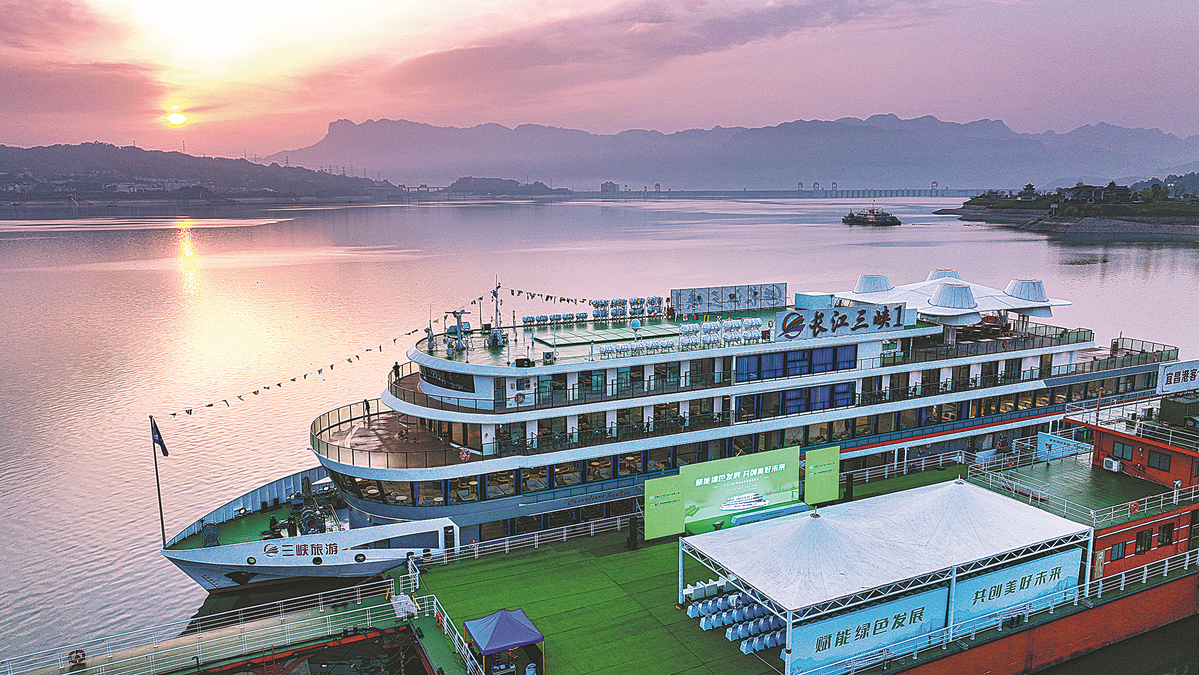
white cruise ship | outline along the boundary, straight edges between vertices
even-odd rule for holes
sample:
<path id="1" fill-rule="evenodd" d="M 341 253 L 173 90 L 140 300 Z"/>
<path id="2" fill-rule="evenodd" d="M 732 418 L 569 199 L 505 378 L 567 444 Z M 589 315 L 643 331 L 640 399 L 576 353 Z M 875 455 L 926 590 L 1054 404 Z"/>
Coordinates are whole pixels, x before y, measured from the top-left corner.
<path id="1" fill-rule="evenodd" d="M 1177 360 L 1177 348 L 1122 337 L 1098 346 L 1091 330 L 1042 324 L 1063 301 L 1049 298 L 1039 280 L 1014 280 L 1001 290 L 963 281 L 953 270 L 935 270 L 924 280 L 895 287 L 884 275 L 862 275 L 853 291 L 787 294 L 786 283 L 671 290 L 669 296 L 590 301 L 592 311 L 527 316 L 516 325 L 500 325 L 499 300 L 510 298 L 506 288 L 492 291 L 496 318 L 476 331 L 461 323 L 440 335 L 430 330 L 390 372 L 382 396 L 322 413 L 311 423 L 310 438 L 317 465 L 228 501 L 169 540 L 163 554 L 210 592 L 302 577 L 368 577 L 416 557 L 458 554 L 477 544 L 586 524 L 640 511 L 644 480 L 676 473 L 684 465 L 789 447 L 840 447 L 842 471 L 943 453 L 999 451 L 1061 419 L 1067 403 L 1103 396 L 1106 401 L 1152 394 L 1160 362 Z"/>

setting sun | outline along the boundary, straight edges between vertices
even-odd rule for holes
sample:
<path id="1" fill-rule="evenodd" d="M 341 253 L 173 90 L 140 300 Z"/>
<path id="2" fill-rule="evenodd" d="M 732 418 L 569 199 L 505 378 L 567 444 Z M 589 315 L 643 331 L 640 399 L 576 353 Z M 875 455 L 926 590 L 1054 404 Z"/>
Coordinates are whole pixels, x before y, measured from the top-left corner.
<path id="1" fill-rule="evenodd" d="M 172 106 L 172 111 L 165 116 L 165 120 L 172 126 L 178 126 L 182 125 L 188 121 L 188 119 L 186 115 L 179 111 L 179 106 Z"/>

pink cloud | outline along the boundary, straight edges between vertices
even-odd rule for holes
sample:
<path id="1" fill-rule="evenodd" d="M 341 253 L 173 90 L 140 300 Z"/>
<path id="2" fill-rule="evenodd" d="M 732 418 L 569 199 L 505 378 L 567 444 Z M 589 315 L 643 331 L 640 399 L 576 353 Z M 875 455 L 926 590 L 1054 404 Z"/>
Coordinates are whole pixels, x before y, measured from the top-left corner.
<path id="1" fill-rule="evenodd" d="M 7 63 L 0 65 L 0 112 L 22 114 L 58 113 L 66 115 L 83 112 L 92 116 L 149 112 L 156 109 L 156 100 L 164 91 L 163 85 L 157 80 L 153 69 L 140 65 L 124 63 L 41 64 Z"/>
<path id="2" fill-rule="evenodd" d="M 86 39 L 95 34 L 102 27 L 110 34 L 115 27 L 103 21 L 82 4 L 65 0 L 46 1 L 30 0 L 0 0 L 0 45 L 25 50 L 35 49 L 42 46 L 67 44 Z"/>

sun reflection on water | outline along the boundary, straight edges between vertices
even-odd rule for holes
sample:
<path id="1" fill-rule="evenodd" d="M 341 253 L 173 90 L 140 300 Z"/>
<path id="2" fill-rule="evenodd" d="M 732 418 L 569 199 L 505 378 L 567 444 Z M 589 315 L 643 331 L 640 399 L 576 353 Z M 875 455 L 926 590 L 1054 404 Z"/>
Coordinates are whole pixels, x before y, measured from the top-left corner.
<path id="1" fill-rule="evenodd" d="M 179 220 L 176 226 L 179 232 L 177 245 L 178 249 L 177 265 L 183 281 L 183 291 L 193 298 L 199 295 L 199 270 L 200 264 L 199 257 L 190 227 L 194 223 L 189 219 Z"/>

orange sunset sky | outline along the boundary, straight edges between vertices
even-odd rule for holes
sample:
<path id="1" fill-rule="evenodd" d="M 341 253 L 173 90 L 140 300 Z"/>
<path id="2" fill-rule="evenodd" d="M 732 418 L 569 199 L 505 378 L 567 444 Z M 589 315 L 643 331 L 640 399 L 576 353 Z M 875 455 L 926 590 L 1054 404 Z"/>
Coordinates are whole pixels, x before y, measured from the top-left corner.
<path id="1" fill-rule="evenodd" d="M 25 145 L 95 141 L 167 149 L 230 156 L 264 154 L 313 144 L 334 119 L 400 118 L 440 125 L 538 123 L 606 133 L 643 127 L 667 132 L 694 127 L 771 125 L 798 119 L 830 119 L 892 112 L 906 118 L 929 114 L 948 120 L 1002 119 L 1017 131 L 1067 131 L 1088 122 L 1158 128 L 1182 136 L 1199 133 L 1198 9 L 1193 0 L 778 0 L 767 2 L 676 0 L 649 1 L 443 0 L 432 2 L 357 0 L 90 0 L 84 1 L 0 0 L 0 144 Z M 189 121 L 175 128 L 164 120 L 176 105 Z"/>

